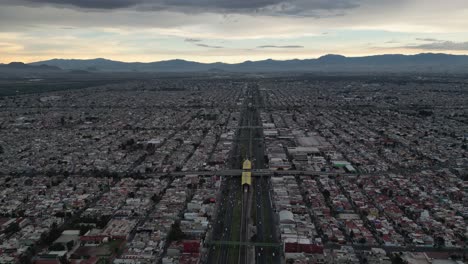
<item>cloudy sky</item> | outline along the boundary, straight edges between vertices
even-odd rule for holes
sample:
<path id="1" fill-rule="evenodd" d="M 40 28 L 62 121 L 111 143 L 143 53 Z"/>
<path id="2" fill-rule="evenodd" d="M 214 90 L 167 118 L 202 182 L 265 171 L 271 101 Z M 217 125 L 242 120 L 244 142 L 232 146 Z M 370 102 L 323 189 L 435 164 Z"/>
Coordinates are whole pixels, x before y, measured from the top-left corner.
<path id="1" fill-rule="evenodd" d="M 115 60 L 147 62 L 179 58 L 204 62 L 224 61 L 233 63 L 248 60 L 274 59 L 313 58 L 326 54 L 340 54 L 348 56 L 395 53 L 412 54 L 424 52 L 440 52 L 456 54 L 468 54 L 468 0 L 254 0 L 0 0 L 0 63 L 15 61 L 31 62 L 55 58 L 71 58 L 84 59 L 101 57 Z"/>

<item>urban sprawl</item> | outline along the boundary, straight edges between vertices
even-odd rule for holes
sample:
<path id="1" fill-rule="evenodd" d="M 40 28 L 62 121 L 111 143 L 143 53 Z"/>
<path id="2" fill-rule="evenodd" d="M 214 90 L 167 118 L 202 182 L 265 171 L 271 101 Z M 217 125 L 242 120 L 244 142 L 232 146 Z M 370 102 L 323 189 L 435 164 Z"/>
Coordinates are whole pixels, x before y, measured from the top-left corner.
<path id="1" fill-rule="evenodd" d="M 220 78 L 194 77 L 131 81 L 82 89 L 0 97 L 0 263 L 147 264 L 299 263 L 465 263 L 467 257 L 468 217 L 468 83 L 458 79 L 426 77 L 385 78 L 338 78 L 237 76 Z"/>

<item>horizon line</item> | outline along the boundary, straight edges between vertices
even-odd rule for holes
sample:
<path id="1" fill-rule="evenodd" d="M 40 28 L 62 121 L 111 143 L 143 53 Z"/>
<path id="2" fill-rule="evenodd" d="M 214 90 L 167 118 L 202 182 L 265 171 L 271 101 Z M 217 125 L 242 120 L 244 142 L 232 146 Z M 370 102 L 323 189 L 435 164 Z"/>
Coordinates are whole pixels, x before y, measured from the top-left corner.
<path id="1" fill-rule="evenodd" d="M 0 63 L 5 65 L 13 63 L 17 63 L 32 64 L 44 62 L 54 60 L 75 60 L 79 61 L 102 60 L 126 63 L 140 63 L 144 64 L 153 63 L 173 61 L 180 60 L 180 61 L 193 62 L 203 64 L 213 64 L 220 63 L 233 65 L 248 62 L 256 62 L 272 60 L 273 61 L 280 61 L 303 60 L 313 60 L 319 59 L 326 56 L 341 56 L 347 58 L 358 58 L 379 56 L 394 55 L 408 56 L 425 55 L 438 55 L 461 56 L 468 56 L 468 54 L 458 54 L 438 52 L 420 52 L 418 53 L 405 54 L 401 53 L 384 53 L 368 55 L 360 56 L 349 56 L 338 54 L 328 53 L 317 57 L 305 58 L 276 59 L 271 58 L 256 60 L 244 60 L 237 62 L 225 62 L 221 61 L 203 62 L 195 60 L 184 59 L 180 58 L 176 58 L 163 60 L 151 61 L 135 61 L 117 60 L 106 58 L 101 57 L 89 58 L 78 59 L 72 58 L 54 58 L 43 60 L 28 62 L 19 61 L 1 62 Z"/>

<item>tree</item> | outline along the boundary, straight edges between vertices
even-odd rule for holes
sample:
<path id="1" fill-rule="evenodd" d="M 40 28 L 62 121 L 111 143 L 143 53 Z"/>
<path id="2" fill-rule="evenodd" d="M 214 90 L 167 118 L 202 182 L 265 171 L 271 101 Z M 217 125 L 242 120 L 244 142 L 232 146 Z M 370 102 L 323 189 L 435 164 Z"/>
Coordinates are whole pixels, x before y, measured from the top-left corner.
<path id="1" fill-rule="evenodd" d="M 177 222 L 173 224 L 172 223 L 171 229 L 168 236 L 168 241 L 179 241 L 185 238 L 185 235 L 180 228 L 180 224 Z"/>
<path id="2" fill-rule="evenodd" d="M 203 178 L 202 177 L 199 181 L 199 185 L 202 185 L 206 183 L 206 180 Z"/>
<path id="3" fill-rule="evenodd" d="M 19 259 L 19 263 L 22 264 L 30 264 L 32 263 L 31 259 L 32 261 L 33 254 L 29 248 L 28 250 L 21 255 Z"/>
<path id="4" fill-rule="evenodd" d="M 101 218 L 97 221 L 96 226 L 99 228 L 104 228 L 110 220 L 111 218 L 110 214 L 109 216 L 101 216 Z"/>
<path id="5" fill-rule="evenodd" d="M 158 203 L 160 199 L 160 196 L 157 194 L 153 194 L 151 198 L 151 199 L 154 203 Z"/>
<path id="6" fill-rule="evenodd" d="M 13 234 L 19 231 L 20 229 L 19 224 L 15 222 L 11 224 L 5 229 L 5 233 L 8 234 Z"/>
<path id="7" fill-rule="evenodd" d="M 440 247 L 441 247 L 445 246 L 445 239 L 443 237 L 439 236 L 437 237 L 436 237 L 435 241 L 435 245 L 433 246 Z"/>
<path id="8" fill-rule="evenodd" d="M 61 211 L 56 213 L 55 212 L 55 216 L 61 218 L 65 217 L 65 212 Z"/>
<path id="9" fill-rule="evenodd" d="M 67 259 L 66 255 L 60 258 L 59 259 L 60 263 L 63 264 L 69 264 L 70 263 Z"/>
<path id="10" fill-rule="evenodd" d="M 63 244 L 59 243 L 54 243 L 53 245 L 49 246 L 49 250 L 52 251 L 62 251 L 66 250 L 66 248 Z"/>
<path id="11" fill-rule="evenodd" d="M 52 225 L 51 229 L 47 236 L 43 237 L 45 245 L 46 244 L 50 244 L 54 241 L 60 236 L 62 232 L 58 227 L 57 223 L 54 222 Z"/>
<path id="12" fill-rule="evenodd" d="M 82 236 L 88 232 L 91 228 L 89 225 L 80 225 L 79 229 L 80 231 L 79 235 Z"/>
<path id="13" fill-rule="evenodd" d="M 254 234 L 251 238 L 251 242 L 256 242 L 257 238 L 257 234 Z"/>
<path id="14" fill-rule="evenodd" d="M 402 264 L 406 263 L 404 261 L 399 254 L 394 254 L 396 255 L 393 255 L 392 259 L 391 257 L 392 264 Z"/>
<path id="15" fill-rule="evenodd" d="M 73 248 L 74 244 L 74 242 L 75 241 L 71 240 L 70 241 L 66 243 L 67 250 L 69 251 Z"/>

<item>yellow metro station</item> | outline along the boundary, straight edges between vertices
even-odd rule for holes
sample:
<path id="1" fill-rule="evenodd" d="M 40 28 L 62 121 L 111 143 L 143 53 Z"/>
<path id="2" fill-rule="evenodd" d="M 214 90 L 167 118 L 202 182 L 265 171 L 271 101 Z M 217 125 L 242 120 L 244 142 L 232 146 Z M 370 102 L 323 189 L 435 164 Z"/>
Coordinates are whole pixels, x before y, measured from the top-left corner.
<path id="1" fill-rule="evenodd" d="M 246 159 L 243 163 L 243 169 L 244 171 L 242 173 L 242 186 L 244 186 L 246 184 L 250 186 L 251 184 L 251 174 L 252 164 L 250 160 Z"/>

